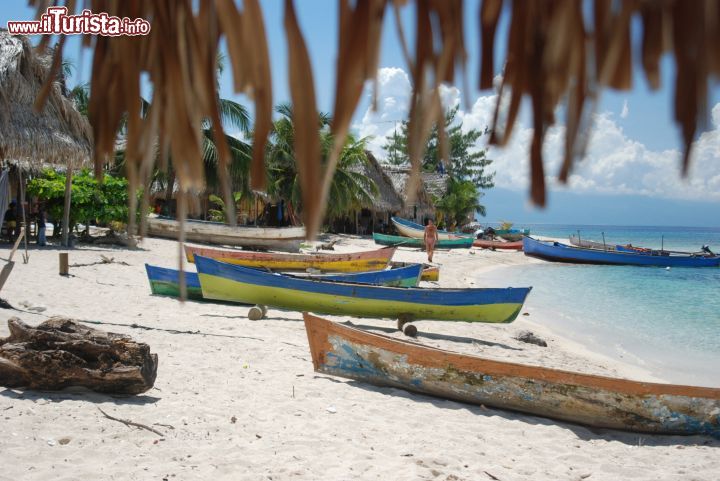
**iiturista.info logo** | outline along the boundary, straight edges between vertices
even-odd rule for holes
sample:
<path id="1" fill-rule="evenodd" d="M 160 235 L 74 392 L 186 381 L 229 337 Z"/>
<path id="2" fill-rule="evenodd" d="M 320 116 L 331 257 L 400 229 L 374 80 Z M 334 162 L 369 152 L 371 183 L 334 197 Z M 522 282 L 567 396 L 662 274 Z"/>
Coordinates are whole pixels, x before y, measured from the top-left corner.
<path id="1" fill-rule="evenodd" d="M 126 17 L 122 18 L 104 13 L 94 13 L 85 8 L 79 15 L 69 15 L 67 7 L 49 7 L 39 20 L 33 21 L 8 21 L 7 28 L 8 32 L 13 35 L 69 35 L 84 34 L 108 36 L 126 36 L 147 35 L 151 29 L 150 22 L 141 18 L 131 19 Z"/>

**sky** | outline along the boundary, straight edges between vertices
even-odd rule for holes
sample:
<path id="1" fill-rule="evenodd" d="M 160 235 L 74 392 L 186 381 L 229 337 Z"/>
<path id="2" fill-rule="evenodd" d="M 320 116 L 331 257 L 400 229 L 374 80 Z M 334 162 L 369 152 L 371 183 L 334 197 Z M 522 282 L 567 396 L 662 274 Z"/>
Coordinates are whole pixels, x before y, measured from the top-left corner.
<path id="1" fill-rule="evenodd" d="M 487 136 L 480 137 L 476 149 L 487 149 L 487 156 L 494 161 L 490 168 L 496 172 L 494 187 L 482 199 L 488 210 L 487 223 L 507 219 L 522 223 L 607 223 L 619 225 L 680 225 L 720 227 L 720 78 L 711 85 L 706 130 L 697 136 L 692 165 L 687 179 L 680 179 L 681 140 L 679 132 L 672 120 L 673 91 L 675 68 L 673 60 L 666 55 L 661 64 L 661 90 L 651 91 L 641 71 L 634 71 L 633 89 L 627 92 L 603 91 L 596 110 L 586 158 L 575 168 L 568 185 L 559 185 L 555 177 L 559 168 L 564 134 L 562 111 L 558 111 L 558 123 L 548 131 L 544 148 L 550 202 L 545 209 L 534 208 L 528 203 L 529 175 L 528 147 L 532 134 L 529 109 L 524 108 L 508 145 L 502 149 L 487 146 Z M 369 137 L 369 149 L 381 160 L 386 156 L 382 147 L 385 135 L 391 134 L 398 122 L 406 118 L 411 88 L 406 64 L 401 52 L 393 17 L 388 10 L 385 20 L 378 77 L 378 112 L 373 112 L 369 107 L 370 85 L 366 90 L 353 118 L 352 129 L 357 135 Z M 337 0 L 305 0 L 296 4 L 300 25 L 305 36 L 313 67 L 318 110 L 331 112 L 333 108 L 337 35 Z M 467 91 L 463 82 L 443 88 L 442 95 L 446 107 L 460 105 L 459 118 L 464 129 L 489 127 L 497 98 L 494 91 L 478 91 L 479 32 L 477 24 L 479 0 L 465 1 L 465 41 L 469 56 Z M 286 40 L 283 32 L 283 0 L 261 0 L 269 43 L 275 103 L 289 102 Z M 77 67 L 69 85 L 84 83 L 89 79 L 91 56 L 81 50 L 78 38 L 69 38 L 64 53 Z M 0 7 L 0 26 L 4 27 L 8 20 L 30 20 L 34 14 L 25 0 L 6 0 Z M 226 68 L 220 83 L 222 97 L 238 100 L 252 109 L 249 99 L 233 92 L 231 68 Z M 496 72 L 500 73 L 508 25 L 500 24 L 496 44 Z M 403 24 L 410 46 L 413 41 L 413 7 L 403 10 Z M 637 39 L 640 32 L 639 25 L 633 24 L 632 36 Z"/>

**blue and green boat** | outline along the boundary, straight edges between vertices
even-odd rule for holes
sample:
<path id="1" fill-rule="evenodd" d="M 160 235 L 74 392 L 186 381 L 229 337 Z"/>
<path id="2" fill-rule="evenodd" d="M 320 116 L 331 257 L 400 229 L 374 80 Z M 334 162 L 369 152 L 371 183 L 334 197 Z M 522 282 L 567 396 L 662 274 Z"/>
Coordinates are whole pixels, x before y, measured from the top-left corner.
<path id="1" fill-rule="evenodd" d="M 378 233 L 373 233 L 373 238 L 376 244 L 382 245 L 402 247 L 417 247 L 421 248 L 425 247 L 424 239 L 390 235 Z M 445 239 L 438 239 L 435 245 L 435 249 L 444 249 L 467 248 L 471 248 L 474 240 L 472 237 L 457 237 L 459 238 Z"/>
<path id="2" fill-rule="evenodd" d="M 301 278 L 266 272 L 220 262 L 196 255 L 195 259 L 203 295 L 207 299 L 260 305 L 290 310 L 374 318 L 389 318 L 408 321 L 425 319 L 434 320 L 499 323 L 508 323 L 515 320 L 531 288 L 470 288 L 456 289 L 383 287 L 343 282 L 332 282 L 311 278 Z"/>

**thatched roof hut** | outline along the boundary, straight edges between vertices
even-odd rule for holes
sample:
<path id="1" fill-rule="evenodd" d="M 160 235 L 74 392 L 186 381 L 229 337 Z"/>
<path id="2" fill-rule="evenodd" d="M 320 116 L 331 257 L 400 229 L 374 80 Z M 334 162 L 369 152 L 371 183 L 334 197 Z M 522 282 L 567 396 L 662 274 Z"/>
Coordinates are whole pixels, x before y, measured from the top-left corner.
<path id="1" fill-rule="evenodd" d="M 431 198 L 438 199 L 444 196 L 447 191 L 447 186 L 450 175 L 437 173 L 423 172 L 421 175 L 422 182 L 426 191 L 427 191 Z"/>
<path id="2" fill-rule="evenodd" d="M 38 113 L 34 109 L 35 100 L 50 70 L 52 52 L 35 52 L 26 37 L 9 35 L 6 30 L 0 28 L 0 160 L 24 170 L 39 170 L 45 166 L 66 165 L 71 161 L 73 168 L 89 161 L 92 149 L 91 130 L 87 119 L 76 110 L 71 100 L 63 94 L 63 83 L 61 79 L 53 83 L 46 103 Z"/>
<path id="3" fill-rule="evenodd" d="M 411 169 L 408 167 L 385 166 L 384 170 L 392 182 L 396 192 L 402 197 L 404 208 L 399 213 L 401 216 L 413 219 L 422 219 L 420 218 L 434 215 L 434 208 L 432 198 L 427 190 L 424 182 L 420 182 L 414 196 L 414 201 L 408 202 L 411 196 L 407 189 L 408 181 L 411 175 Z"/>
<path id="4" fill-rule="evenodd" d="M 378 195 L 371 209 L 376 212 L 400 212 L 404 207 L 403 199 L 395 188 L 391 178 L 371 152 L 366 151 L 368 161 L 367 164 L 360 166 L 354 170 L 369 178 L 374 182 L 378 190 Z"/>

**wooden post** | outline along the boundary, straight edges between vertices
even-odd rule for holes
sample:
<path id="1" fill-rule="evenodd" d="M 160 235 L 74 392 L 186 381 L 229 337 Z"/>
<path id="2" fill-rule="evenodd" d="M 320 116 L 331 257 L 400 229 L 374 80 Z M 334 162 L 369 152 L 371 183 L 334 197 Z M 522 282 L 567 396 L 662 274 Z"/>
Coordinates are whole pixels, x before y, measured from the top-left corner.
<path id="1" fill-rule="evenodd" d="M 69 276 L 69 254 L 66 252 L 60 252 L 59 255 L 59 274 L 65 276 Z"/>
<path id="2" fill-rule="evenodd" d="M 66 172 L 65 194 L 64 201 L 63 221 L 62 228 L 62 245 L 69 248 L 69 232 L 71 196 L 72 178 L 72 170 L 70 161 L 68 161 Z"/>
<path id="3" fill-rule="evenodd" d="M 24 244 L 25 252 L 23 256 L 23 261 L 25 265 L 29 262 L 28 243 L 28 235 L 29 235 L 27 214 L 25 207 L 25 192 L 23 179 L 22 174 L 22 170 L 18 169 L 19 180 L 20 196 L 20 201 L 24 231 Z"/>

